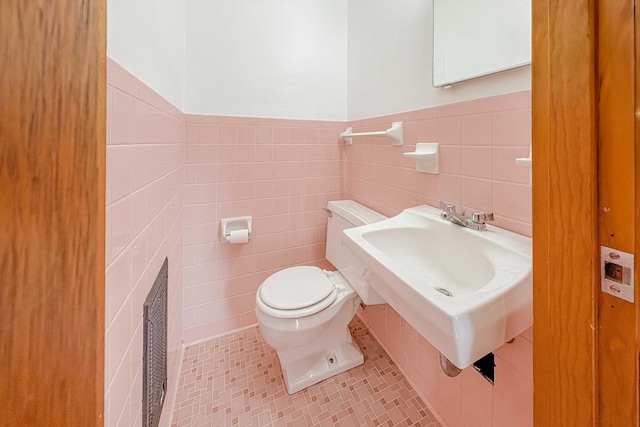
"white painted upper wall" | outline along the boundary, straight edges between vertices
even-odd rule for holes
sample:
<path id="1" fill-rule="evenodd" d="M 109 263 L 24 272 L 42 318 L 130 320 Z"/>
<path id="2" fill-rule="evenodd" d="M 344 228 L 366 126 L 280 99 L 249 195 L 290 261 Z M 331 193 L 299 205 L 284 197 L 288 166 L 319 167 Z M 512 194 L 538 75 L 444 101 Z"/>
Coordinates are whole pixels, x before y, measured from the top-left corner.
<path id="1" fill-rule="evenodd" d="M 185 0 L 107 0 L 107 55 L 149 86 L 179 109 L 184 109 L 184 64 Z"/>
<path id="2" fill-rule="evenodd" d="M 347 0 L 187 0 L 186 39 L 185 113 L 327 120 L 346 120 Z"/>
<path id="3" fill-rule="evenodd" d="M 432 84 L 432 0 L 108 0 L 108 55 L 184 112 L 205 114 L 343 121 L 378 116 L 530 89 L 531 83 L 529 66 L 455 84 L 450 89 L 434 88 Z"/>
<path id="4" fill-rule="evenodd" d="M 432 84 L 433 20 L 433 0 L 348 0 L 348 43 L 347 118 L 351 120 L 378 116 L 525 90 L 531 89 L 530 66 L 478 78 L 455 84 L 450 89 L 434 88 Z"/>

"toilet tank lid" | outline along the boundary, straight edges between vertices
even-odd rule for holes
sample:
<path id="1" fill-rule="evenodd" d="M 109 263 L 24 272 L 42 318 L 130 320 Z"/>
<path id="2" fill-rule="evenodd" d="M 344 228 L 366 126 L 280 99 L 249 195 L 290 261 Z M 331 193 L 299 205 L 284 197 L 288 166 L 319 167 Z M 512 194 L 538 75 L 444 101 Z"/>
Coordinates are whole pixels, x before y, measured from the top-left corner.
<path id="1" fill-rule="evenodd" d="M 311 306 L 325 299 L 334 291 L 334 287 L 322 270 L 317 267 L 311 266 L 297 266 L 278 271 L 265 280 L 259 288 L 259 298 L 267 305 L 273 308 L 283 310 L 295 310 Z"/>
<path id="2" fill-rule="evenodd" d="M 374 223 L 388 218 L 387 217 L 375 211 L 352 200 L 338 200 L 336 201 L 329 201 L 327 207 L 331 211 L 343 217 L 356 226 Z"/>

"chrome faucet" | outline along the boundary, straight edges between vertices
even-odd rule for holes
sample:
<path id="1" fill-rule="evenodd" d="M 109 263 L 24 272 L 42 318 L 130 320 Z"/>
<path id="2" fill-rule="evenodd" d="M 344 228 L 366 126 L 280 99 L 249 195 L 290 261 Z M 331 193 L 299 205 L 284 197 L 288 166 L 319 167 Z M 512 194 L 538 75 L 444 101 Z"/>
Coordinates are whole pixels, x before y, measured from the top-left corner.
<path id="1" fill-rule="evenodd" d="M 457 214 L 455 205 L 441 201 L 440 202 L 440 208 L 444 210 L 441 213 L 441 218 L 445 219 L 455 224 L 481 231 L 486 231 L 486 221 L 494 221 L 494 213 L 479 212 L 473 211 L 470 217 L 465 215 L 465 210 L 461 210 L 461 212 Z"/>

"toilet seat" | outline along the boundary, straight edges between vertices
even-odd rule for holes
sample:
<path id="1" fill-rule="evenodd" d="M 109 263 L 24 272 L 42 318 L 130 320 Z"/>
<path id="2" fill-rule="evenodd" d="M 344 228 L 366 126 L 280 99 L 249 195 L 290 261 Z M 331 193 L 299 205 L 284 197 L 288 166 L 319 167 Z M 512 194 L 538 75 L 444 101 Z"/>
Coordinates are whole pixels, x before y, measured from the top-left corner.
<path id="1" fill-rule="evenodd" d="M 265 280 L 258 290 L 256 301 L 264 313 L 277 318 L 292 318 L 309 316 L 323 310 L 332 304 L 336 299 L 338 292 L 334 285 L 323 271 L 317 267 L 309 266 L 297 266 L 278 271 Z"/>

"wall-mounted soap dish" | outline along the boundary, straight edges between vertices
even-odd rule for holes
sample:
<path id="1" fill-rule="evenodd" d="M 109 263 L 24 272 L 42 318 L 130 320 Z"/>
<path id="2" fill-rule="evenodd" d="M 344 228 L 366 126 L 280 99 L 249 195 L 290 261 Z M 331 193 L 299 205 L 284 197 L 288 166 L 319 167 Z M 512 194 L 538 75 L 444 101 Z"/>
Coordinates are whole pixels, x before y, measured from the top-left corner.
<path id="1" fill-rule="evenodd" d="M 416 150 L 413 152 L 402 153 L 406 157 L 416 159 L 416 171 L 435 174 L 439 173 L 439 143 L 416 143 Z"/>

